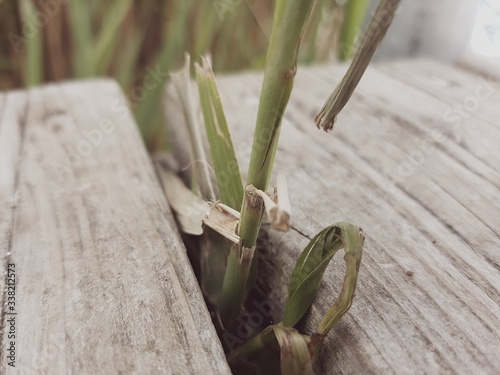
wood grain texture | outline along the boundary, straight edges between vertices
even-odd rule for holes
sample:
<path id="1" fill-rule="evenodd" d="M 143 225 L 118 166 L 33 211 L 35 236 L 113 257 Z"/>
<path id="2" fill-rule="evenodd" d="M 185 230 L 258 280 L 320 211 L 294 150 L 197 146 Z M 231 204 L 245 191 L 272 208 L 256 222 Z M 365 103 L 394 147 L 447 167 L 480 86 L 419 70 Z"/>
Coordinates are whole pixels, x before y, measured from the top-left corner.
<path id="1" fill-rule="evenodd" d="M 284 234 L 272 231 L 264 224 L 260 242 L 265 256 L 261 261 L 268 288 L 281 296 L 272 306 L 275 321 L 281 320 L 290 274 L 299 254 L 310 238 L 326 226 L 343 219 L 361 225 L 367 237 L 356 298 L 350 311 L 326 340 L 316 371 L 324 374 L 500 374 L 498 351 L 500 344 L 500 176 L 498 168 L 500 157 L 500 131 L 498 124 L 499 80 L 488 80 L 489 91 L 482 90 L 477 99 L 477 88 L 485 78 L 468 70 L 427 61 L 405 61 L 371 67 L 329 135 L 313 127 L 313 118 L 346 69 L 342 66 L 299 68 L 293 93 L 284 119 L 274 172 L 287 176 L 292 204 L 292 230 Z M 218 84 L 242 170 L 247 171 L 262 77 L 259 73 L 218 77 Z M 339 292 L 344 262 L 339 256 L 328 269 L 323 283 L 302 329 L 312 332 Z M 178 124 L 182 119 L 171 94 L 166 103 L 171 122 Z M 464 113 L 458 114 L 455 106 L 468 106 Z M 181 139 L 173 137 L 174 146 L 178 146 Z"/>
<path id="2" fill-rule="evenodd" d="M 490 58 L 478 56 L 477 55 L 467 54 L 462 58 L 458 61 L 457 65 L 464 69 L 469 70 L 477 74 L 489 77 L 494 77 L 498 80 L 500 80 L 500 58 Z"/>
<path id="3" fill-rule="evenodd" d="M 118 86 L 110 81 L 92 81 L 85 83 L 69 83 L 0 95 L 0 246 L 3 272 L 7 263 L 15 263 L 17 280 L 16 311 L 16 368 L 7 367 L 6 340 L 5 292 L 2 296 L 2 335 L 0 370 L 2 374 L 166 374 L 230 373 L 199 289 L 152 166 L 125 100 Z M 5 280 L 2 276 L 1 287 L 5 291 Z"/>

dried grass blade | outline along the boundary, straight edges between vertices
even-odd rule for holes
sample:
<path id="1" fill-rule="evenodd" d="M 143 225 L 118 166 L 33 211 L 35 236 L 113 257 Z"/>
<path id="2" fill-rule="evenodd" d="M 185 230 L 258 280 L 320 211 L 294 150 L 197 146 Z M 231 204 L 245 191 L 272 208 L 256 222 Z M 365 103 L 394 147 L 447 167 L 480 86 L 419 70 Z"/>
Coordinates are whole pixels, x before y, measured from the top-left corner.
<path id="1" fill-rule="evenodd" d="M 323 107 L 314 120 L 317 127 L 327 131 L 332 130 L 337 116 L 347 103 L 359 82 L 365 71 L 378 46 L 382 40 L 396 13 L 400 0 L 382 0 L 378 7 L 376 12 L 369 25 L 360 47 L 357 51 L 344 77 L 327 100 Z"/>

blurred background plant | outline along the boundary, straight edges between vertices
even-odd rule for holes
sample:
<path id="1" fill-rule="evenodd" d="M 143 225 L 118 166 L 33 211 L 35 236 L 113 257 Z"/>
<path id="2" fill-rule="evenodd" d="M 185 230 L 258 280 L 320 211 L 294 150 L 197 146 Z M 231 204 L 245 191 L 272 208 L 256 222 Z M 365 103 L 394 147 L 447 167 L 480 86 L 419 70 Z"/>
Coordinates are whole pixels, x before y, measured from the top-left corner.
<path id="1" fill-rule="evenodd" d="M 270 31 L 275 0 L 17 0 L 0 0 L 0 81 L 0 91 L 67 79 L 97 76 L 111 76 L 119 82 L 131 103 L 147 145 L 152 150 L 165 147 L 165 141 L 161 100 L 166 73 L 180 68 L 185 51 L 195 57 L 209 53 L 212 57 L 215 73 L 263 68 Z M 443 14 L 459 26 L 449 29 L 472 30 L 475 24 L 472 50 L 491 55 L 499 47 L 491 41 L 498 39 L 500 0 L 446 0 L 447 6 L 438 6 L 431 0 L 419 2 L 403 0 L 400 8 L 408 17 L 398 16 L 401 25 L 393 25 L 377 56 L 417 56 L 419 51 L 403 51 L 398 45 L 414 46 L 415 33 L 422 28 L 432 32 L 434 24 L 443 24 Z M 320 0 L 315 3 L 299 54 L 299 63 L 309 63 L 342 60 L 351 57 L 364 25 L 379 0 Z M 418 38 L 421 54 L 427 54 L 453 45 L 440 29 L 437 47 L 426 47 L 434 38 Z M 477 20 L 474 15 L 477 3 L 481 4 Z M 461 44 L 467 44 L 468 35 L 461 35 Z M 457 47 L 449 59 L 464 51 Z M 471 23 L 463 19 L 464 14 L 470 16 Z M 422 8 L 430 15 L 424 17 Z"/>
<path id="2" fill-rule="evenodd" d="M 216 72 L 263 68 L 275 1 L 261 0 L 117 0 L 109 1 L 87 0 L 0 0 L 0 33 L 6 37 L 0 39 L 0 90 L 24 87 L 73 78 L 86 78 L 96 76 L 111 76 L 119 82 L 130 101 L 148 148 L 154 150 L 165 146 L 160 102 L 167 73 L 179 68 L 186 51 L 195 57 L 209 53 L 213 56 L 213 67 Z M 353 48 L 338 49 L 338 45 L 353 46 L 355 37 L 361 25 L 369 0 L 350 0 L 341 2 L 322 0 L 316 3 L 302 45 L 298 62 L 307 63 L 322 61 L 337 57 L 348 58 Z M 344 31 L 341 20 L 345 12 Z M 340 34 L 345 39 L 339 44 Z"/>

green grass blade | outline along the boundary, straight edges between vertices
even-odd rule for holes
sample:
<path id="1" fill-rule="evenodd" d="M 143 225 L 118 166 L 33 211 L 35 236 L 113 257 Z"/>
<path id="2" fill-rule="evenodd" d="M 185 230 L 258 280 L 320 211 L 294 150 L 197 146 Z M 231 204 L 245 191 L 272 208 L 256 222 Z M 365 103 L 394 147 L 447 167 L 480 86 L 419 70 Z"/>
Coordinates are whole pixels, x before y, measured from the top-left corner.
<path id="1" fill-rule="evenodd" d="M 326 228 L 313 238 L 303 251 L 292 273 L 291 280 L 289 287 L 289 296 L 285 307 L 283 324 L 290 327 L 295 325 L 302 317 L 310 306 L 316 294 L 327 266 L 337 251 L 343 248 L 346 254 L 346 261 L 353 256 L 358 263 L 358 268 L 362 253 L 363 237 L 360 228 L 354 225 L 347 223 L 338 223 L 334 225 Z M 350 276 L 349 281 L 354 274 L 354 288 L 357 275 L 357 269 L 356 272 L 348 271 Z M 347 294 L 346 297 L 350 297 L 352 301 L 352 295 Z M 339 318 L 348 310 L 343 311 Z"/>
<path id="2" fill-rule="evenodd" d="M 323 5 L 324 1 L 320 0 L 316 0 L 311 11 L 311 15 L 304 34 L 304 51 L 300 53 L 300 62 L 309 64 L 314 62 L 316 57 L 316 43 L 318 36 L 319 27 L 322 19 L 323 11 Z"/>
<path id="3" fill-rule="evenodd" d="M 164 129 L 160 126 L 164 123 L 161 101 L 164 91 L 165 78 L 158 82 L 155 87 L 147 91 L 142 99 L 137 103 L 136 118 L 143 138 L 149 150 L 154 151 L 166 143 L 159 138 L 165 135 Z M 181 2 L 177 2 L 179 10 L 176 6 L 176 15 L 171 22 L 168 22 L 165 31 L 166 37 L 152 67 L 162 72 L 167 72 L 173 68 L 176 56 L 181 56 L 185 49 L 186 39 L 185 27 L 186 27 L 192 6 L 191 1 L 185 0 Z"/>
<path id="4" fill-rule="evenodd" d="M 130 41 L 124 48 L 123 54 L 121 58 L 117 67 L 116 77 L 118 81 L 122 88 L 126 90 L 130 88 L 134 81 L 135 75 L 135 66 L 138 60 L 144 38 L 144 31 L 138 28 L 133 34 Z"/>
<path id="5" fill-rule="evenodd" d="M 90 8 L 88 2 L 83 0 L 73 0 L 68 2 L 70 18 L 72 29 L 74 60 L 74 74 L 76 78 L 84 78 L 93 75 L 94 69 L 92 64 L 93 40 L 91 29 L 91 20 L 92 20 Z"/>
<path id="6" fill-rule="evenodd" d="M 204 1 L 199 3 L 199 7 L 198 11 L 203 16 L 199 17 L 199 22 L 197 22 L 196 37 L 194 41 L 192 53 L 193 56 L 201 56 L 209 53 L 211 45 L 213 42 L 218 31 L 222 26 L 221 20 L 217 17 L 217 13 L 214 9 L 214 2 L 210 1 Z"/>
<path id="7" fill-rule="evenodd" d="M 214 168 L 221 201 L 234 209 L 239 210 L 243 201 L 243 187 L 242 180 L 228 126 L 216 84 L 213 72 L 209 65 L 207 60 L 203 59 L 202 67 L 196 63 L 195 67 L 201 106 L 202 110 Z"/>
<path id="8" fill-rule="evenodd" d="M 289 286 L 289 296 L 284 311 L 283 325 L 293 327 L 302 317 L 310 306 L 319 287 L 326 267 L 337 251 L 341 249 L 342 243 L 334 226 L 325 229 L 315 236 L 306 247 L 301 254 L 292 273 L 291 280 Z"/>
<path id="9" fill-rule="evenodd" d="M 368 0 L 348 0 L 344 8 L 344 21 L 341 28 L 340 45 L 340 60 L 343 61 L 350 58 L 355 50 L 355 43 L 357 35 L 361 28 L 366 12 L 368 4 Z"/>
<path id="10" fill-rule="evenodd" d="M 345 75 L 329 97 L 319 113 L 315 118 L 315 122 L 318 128 L 328 131 L 332 130 L 338 114 L 347 103 L 359 82 L 365 71 L 378 46 L 382 40 L 396 13 L 400 0 L 382 0 L 379 5 L 370 23 L 361 43 L 360 47 L 357 51 Z"/>
<path id="11" fill-rule="evenodd" d="M 133 4 L 132 0 L 115 0 L 111 9 L 106 12 L 109 16 L 105 18 L 102 29 L 95 48 L 94 61 L 94 67 L 96 74 L 104 74 L 107 70 L 113 55 L 113 51 L 115 51 L 117 42 L 119 35 L 118 31 L 128 13 L 130 12 Z"/>
<path id="12" fill-rule="evenodd" d="M 26 56 L 26 62 L 24 76 L 26 86 L 34 86 L 40 84 L 43 79 L 43 69 L 44 65 L 43 50 L 43 30 L 38 27 L 35 33 L 27 39 Z M 24 23 L 34 19 L 38 12 L 36 7 L 32 0 L 22 0 L 20 4 L 21 13 Z"/>

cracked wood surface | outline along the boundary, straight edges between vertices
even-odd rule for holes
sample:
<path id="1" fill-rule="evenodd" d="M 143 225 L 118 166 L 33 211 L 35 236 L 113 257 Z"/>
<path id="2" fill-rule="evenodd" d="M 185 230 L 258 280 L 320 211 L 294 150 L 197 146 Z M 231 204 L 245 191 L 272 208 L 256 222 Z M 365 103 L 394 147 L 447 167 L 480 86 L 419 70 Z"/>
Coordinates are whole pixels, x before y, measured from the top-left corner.
<path id="1" fill-rule="evenodd" d="M 8 263 L 15 263 L 16 287 L 16 368 L 7 365 L 6 293 L 2 293 L 2 317 L 0 374 L 171 374 L 230 373 L 195 278 L 164 197 L 132 116 L 125 105 L 126 101 L 117 85 L 110 81 L 91 81 L 83 83 L 71 83 L 0 94 L 0 247 L 3 272 Z M 1 290 L 5 292 L 5 276 L 0 281 Z"/>
<path id="2" fill-rule="evenodd" d="M 284 234 L 272 231 L 265 224 L 261 239 L 266 257 L 262 262 L 269 290 L 277 290 L 282 297 L 273 307 L 274 319 L 280 321 L 290 275 L 296 260 L 309 239 L 326 226 L 343 219 L 361 225 L 367 237 L 356 296 L 352 308 L 326 340 L 316 371 L 324 374 L 500 374 L 498 351 L 500 343 L 500 137 L 498 122 L 500 115 L 500 77 L 497 66 L 468 61 L 454 67 L 431 61 L 402 61 L 376 65 L 369 69 L 330 134 L 317 130 L 312 120 L 346 68 L 341 66 L 299 68 L 292 97 L 285 114 L 274 172 L 287 176 L 292 208 L 292 230 Z M 219 77 L 218 83 L 242 171 L 247 171 L 262 77 L 258 72 Z M 339 292 L 344 262 L 339 256 L 328 269 L 322 286 L 303 327 L 308 333 L 314 329 Z M 166 110 L 172 125 L 182 121 L 175 96 L 169 93 Z M 181 138 L 172 138 L 173 147 L 179 149 Z"/>

